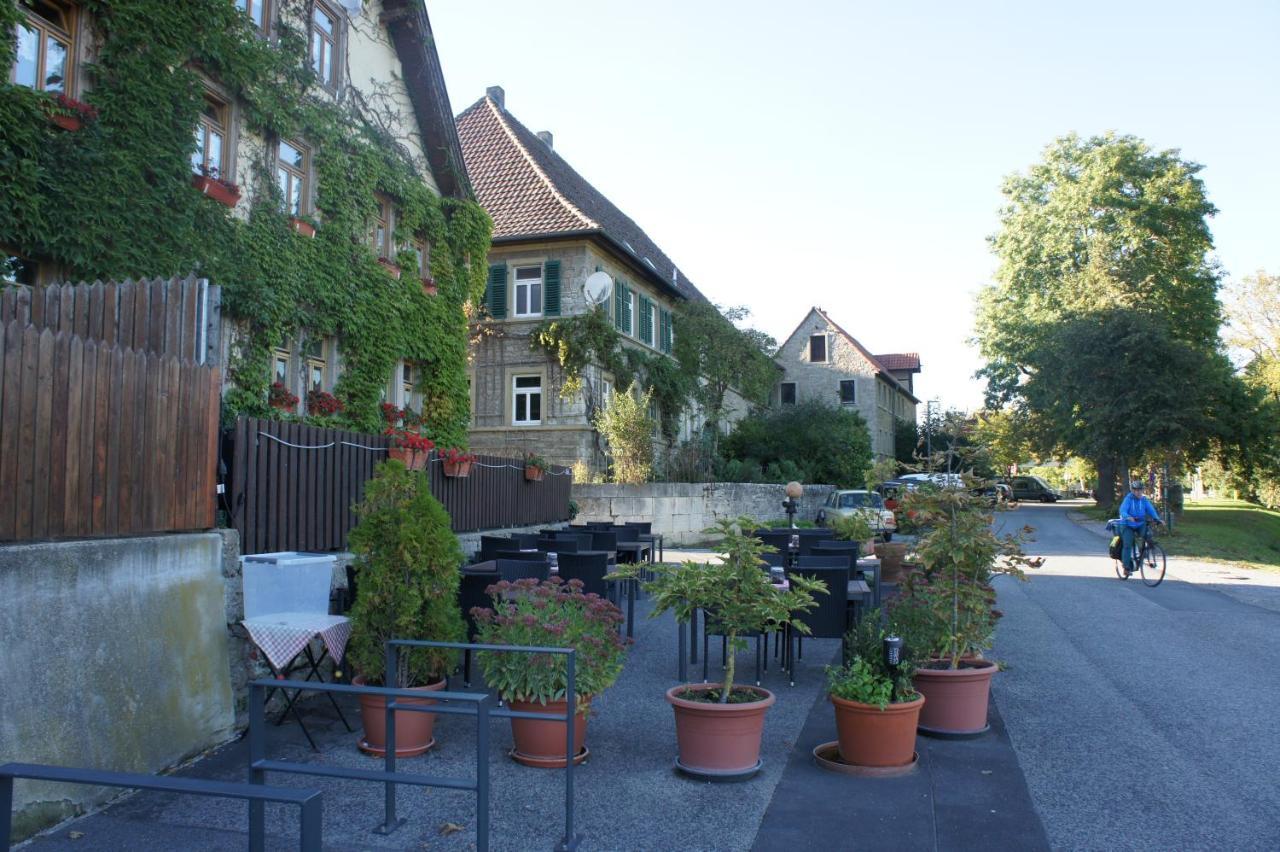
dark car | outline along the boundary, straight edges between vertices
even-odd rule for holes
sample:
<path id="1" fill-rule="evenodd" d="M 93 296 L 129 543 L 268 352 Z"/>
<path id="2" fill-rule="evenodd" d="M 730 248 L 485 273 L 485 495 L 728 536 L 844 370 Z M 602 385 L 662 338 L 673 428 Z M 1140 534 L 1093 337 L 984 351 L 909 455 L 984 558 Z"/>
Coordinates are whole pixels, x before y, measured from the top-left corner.
<path id="1" fill-rule="evenodd" d="M 1061 499 L 1062 495 L 1037 476 L 1026 475 L 1014 477 L 1007 483 L 1011 490 L 1013 499 L 1021 501 L 1026 500 L 1051 503 Z"/>

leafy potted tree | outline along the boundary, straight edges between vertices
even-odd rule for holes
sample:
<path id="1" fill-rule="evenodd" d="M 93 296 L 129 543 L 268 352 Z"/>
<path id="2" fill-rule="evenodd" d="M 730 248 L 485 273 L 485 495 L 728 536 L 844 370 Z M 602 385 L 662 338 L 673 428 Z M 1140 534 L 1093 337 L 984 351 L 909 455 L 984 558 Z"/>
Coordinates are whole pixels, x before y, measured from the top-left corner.
<path id="1" fill-rule="evenodd" d="M 587 756 L 585 743 L 588 715 L 592 699 L 613 684 L 621 673 L 626 647 L 617 630 L 623 616 L 616 606 L 595 594 L 583 594 L 583 582 L 575 579 L 566 584 L 555 577 L 541 583 L 533 579 L 498 582 L 487 590 L 493 601 L 492 608 L 473 608 L 480 643 L 491 644 L 575 648 L 575 717 L 574 740 L 575 764 Z M 478 658 L 487 684 L 515 711 L 568 714 L 568 685 L 565 655 L 482 652 Z M 567 724 L 559 721 L 512 718 L 515 747 L 511 757 L 524 765 L 550 768 L 566 766 Z"/>
<path id="2" fill-rule="evenodd" d="M 356 557 L 357 593 L 351 613 L 352 630 L 346 657 L 357 675 L 352 683 L 430 691 L 443 690 L 457 654 L 441 648 L 401 650 L 397 670 L 386 680 L 384 643 L 392 638 L 462 642 L 465 629 L 457 601 L 463 555 L 445 509 L 430 493 L 427 477 L 412 475 L 400 461 L 390 460 L 379 465 L 355 511 L 359 521 L 350 534 L 350 547 Z M 415 711 L 396 711 L 397 757 L 420 755 L 433 745 L 434 715 Z M 369 754 L 385 754 L 385 702 L 381 697 L 362 695 L 359 700 L 365 733 L 358 746 Z"/>
<path id="3" fill-rule="evenodd" d="M 678 753 L 677 766 L 684 771 L 701 776 L 747 776 L 758 770 L 764 715 L 776 699 L 770 691 L 759 687 L 735 685 L 735 654 L 744 644 L 741 635 L 763 630 L 775 630 L 788 623 L 800 633 L 809 633 L 807 626 L 792 617 L 817 605 L 812 594 L 827 591 L 824 582 L 793 576 L 786 590 L 770 583 L 769 573 L 761 569 L 763 553 L 774 551 L 751 533 L 760 525 L 749 517 L 722 520 L 704 532 L 720 537 L 721 554 L 718 563 L 645 566 L 656 572 L 657 578 L 645 584 L 655 604 L 650 617 L 672 610 L 680 621 L 689 621 L 701 609 L 713 614 L 730 647 L 723 683 L 682 685 L 668 689 L 666 696 L 675 713 Z M 637 566 L 625 566 L 616 576 L 636 577 Z"/>
<path id="4" fill-rule="evenodd" d="M 477 459 L 477 455 L 456 447 L 444 450 L 440 455 L 444 476 L 454 478 L 466 478 Z"/>
<path id="5" fill-rule="evenodd" d="M 1000 537 L 991 528 L 991 516 L 982 498 L 966 488 L 922 489 L 906 497 L 905 504 L 915 511 L 921 536 L 915 550 L 923 568 L 906 576 L 901 597 L 890 612 L 891 624 L 911 638 L 919 662 L 914 678 L 915 689 L 927 698 L 919 723 L 920 731 L 946 735 L 980 734 L 986 730 L 990 682 L 998 667 L 981 655 L 991 644 L 999 612 L 993 608 L 996 596 L 991 580 L 999 573 L 1025 580 L 1024 567 L 1037 567 L 1041 561 L 1025 557 L 1020 544 L 1030 529 Z"/>
<path id="6" fill-rule="evenodd" d="M 879 610 L 873 610 L 864 616 L 849 636 L 850 658 L 845 666 L 828 668 L 828 692 L 835 711 L 839 753 L 845 763 L 870 767 L 891 767 L 906 766 L 913 762 L 916 731 L 920 712 L 926 701 L 912 685 L 913 664 L 908 655 L 902 655 L 898 664 L 891 667 L 883 652 L 884 633 Z"/>
<path id="7" fill-rule="evenodd" d="M 525 455 L 524 464 L 524 469 L 525 479 L 532 482 L 541 481 L 548 467 L 548 462 L 541 455 L 534 453 L 529 453 Z"/>

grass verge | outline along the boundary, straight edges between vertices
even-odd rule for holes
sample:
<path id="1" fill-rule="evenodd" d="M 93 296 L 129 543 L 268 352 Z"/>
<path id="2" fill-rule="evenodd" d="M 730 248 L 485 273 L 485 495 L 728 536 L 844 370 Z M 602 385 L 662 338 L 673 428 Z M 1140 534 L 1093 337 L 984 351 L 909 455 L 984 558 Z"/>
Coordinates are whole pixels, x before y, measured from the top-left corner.
<path id="1" fill-rule="evenodd" d="M 1207 561 L 1224 562 L 1262 570 L 1280 571 L 1280 513 L 1241 501 L 1221 499 L 1187 502 L 1182 516 L 1175 524 L 1174 534 L 1160 537 L 1161 543 L 1169 554 Z"/>

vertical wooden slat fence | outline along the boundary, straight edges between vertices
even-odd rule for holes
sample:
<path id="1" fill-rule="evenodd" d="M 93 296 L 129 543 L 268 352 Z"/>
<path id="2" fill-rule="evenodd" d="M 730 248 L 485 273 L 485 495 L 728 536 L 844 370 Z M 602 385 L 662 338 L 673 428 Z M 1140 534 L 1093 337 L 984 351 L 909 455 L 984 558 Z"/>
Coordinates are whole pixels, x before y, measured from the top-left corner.
<path id="1" fill-rule="evenodd" d="M 220 375 L 217 367 L 74 335 L 74 327 L 15 318 L 0 326 L 0 541 L 109 536 L 208 528 L 214 526 Z M 43 299 L 45 321 L 63 308 L 62 295 Z"/>
<path id="2" fill-rule="evenodd" d="M 376 465 L 385 459 L 388 437 L 244 417 L 238 419 L 230 438 L 232 445 L 228 498 L 232 523 L 240 533 L 243 554 L 283 551 L 329 551 L 346 549 L 349 530 L 357 523 L 352 507 L 360 500 Z M 427 467 L 431 491 L 449 512 L 454 532 L 551 523 L 567 519 L 572 477 L 548 474 L 541 482 L 526 482 L 519 460 L 481 455 L 468 478 L 447 478 L 435 457 Z"/>
<path id="3" fill-rule="evenodd" d="M 0 326 L 14 321 L 59 333 L 64 331 L 111 346 L 116 345 L 139 352 L 166 355 L 201 364 L 217 364 L 220 344 L 220 289 L 204 280 L 191 277 L 183 279 L 54 284 L 39 287 L 13 286 L 0 290 Z"/>

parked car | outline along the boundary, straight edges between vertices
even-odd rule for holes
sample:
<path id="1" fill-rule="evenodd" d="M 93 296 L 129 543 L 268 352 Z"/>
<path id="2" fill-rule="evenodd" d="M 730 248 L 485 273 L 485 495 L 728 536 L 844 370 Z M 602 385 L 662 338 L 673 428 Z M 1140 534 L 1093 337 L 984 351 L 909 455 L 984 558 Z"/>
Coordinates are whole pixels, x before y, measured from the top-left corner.
<path id="1" fill-rule="evenodd" d="M 819 526 L 824 526 L 829 518 L 840 516 L 849 516 L 856 512 L 861 514 L 876 535 L 884 541 L 889 541 L 897 528 L 897 522 L 893 511 L 887 508 L 881 494 L 873 491 L 861 490 L 838 490 L 831 493 L 822 507 L 817 513 L 816 522 Z"/>
<path id="2" fill-rule="evenodd" d="M 1049 503 L 1055 502 L 1062 498 L 1062 494 L 1053 488 L 1044 480 L 1037 476 L 1026 475 L 1014 477 L 1007 483 L 1010 487 L 1014 500 L 1028 500 Z"/>
<path id="3" fill-rule="evenodd" d="M 914 482 L 918 484 L 925 483 L 930 483 L 941 488 L 961 488 L 965 485 L 963 478 L 960 474 L 952 473 L 910 473 L 901 475 L 898 479 L 902 481 Z"/>
<path id="4" fill-rule="evenodd" d="M 1004 483 L 996 483 L 982 488 L 974 489 L 972 493 L 983 498 L 989 506 L 994 507 L 1007 504 L 1013 501 L 1012 490 L 1010 486 Z"/>

